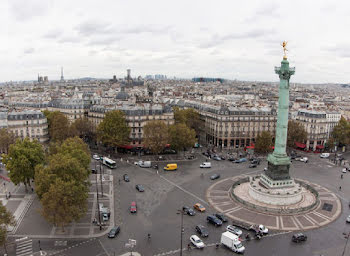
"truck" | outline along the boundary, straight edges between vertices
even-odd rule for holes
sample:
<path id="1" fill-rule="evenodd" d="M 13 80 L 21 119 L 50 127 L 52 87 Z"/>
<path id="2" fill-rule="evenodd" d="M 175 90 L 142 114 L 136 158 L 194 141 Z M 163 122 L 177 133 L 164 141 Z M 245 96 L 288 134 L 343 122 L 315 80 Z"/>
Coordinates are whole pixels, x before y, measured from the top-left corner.
<path id="1" fill-rule="evenodd" d="M 137 165 L 140 167 L 145 168 L 150 168 L 151 166 L 151 161 L 144 161 L 140 160 L 142 161 L 138 161 Z"/>
<path id="2" fill-rule="evenodd" d="M 239 239 L 240 238 L 236 235 L 230 232 L 226 231 L 227 232 L 222 233 L 221 238 L 221 243 L 233 251 L 237 253 L 244 253 L 245 249 L 245 248 Z"/>

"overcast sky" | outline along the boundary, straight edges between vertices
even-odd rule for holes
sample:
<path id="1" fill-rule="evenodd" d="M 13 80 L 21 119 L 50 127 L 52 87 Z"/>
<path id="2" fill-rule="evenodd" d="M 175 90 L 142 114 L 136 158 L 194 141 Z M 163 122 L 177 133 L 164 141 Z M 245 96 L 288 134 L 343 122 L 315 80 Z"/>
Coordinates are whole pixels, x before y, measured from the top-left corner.
<path id="1" fill-rule="evenodd" d="M 63 66 L 65 78 L 91 77 L 108 78 L 113 76 L 124 77 L 128 67 L 132 70 L 132 76 L 155 74 L 188 78 L 196 76 L 218 77 L 243 80 L 277 81 L 278 77 L 274 72 L 274 66 L 280 65 L 283 55 L 281 44 L 283 40 L 288 41 L 288 58 L 292 66 L 296 66 L 296 72 L 291 81 L 308 83 L 349 82 L 350 52 L 350 3 L 346 0 L 328 1 L 316 0 L 312 1 L 298 0 L 281 1 L 193 0 L 54 0 L 0 0 L 0 7 L 0 58 L 1 62 L 0 81 L 21 80 L 35 80 L 38 73 L 48 76 L 51 80 L 60 78 L 60 67 Z"/>

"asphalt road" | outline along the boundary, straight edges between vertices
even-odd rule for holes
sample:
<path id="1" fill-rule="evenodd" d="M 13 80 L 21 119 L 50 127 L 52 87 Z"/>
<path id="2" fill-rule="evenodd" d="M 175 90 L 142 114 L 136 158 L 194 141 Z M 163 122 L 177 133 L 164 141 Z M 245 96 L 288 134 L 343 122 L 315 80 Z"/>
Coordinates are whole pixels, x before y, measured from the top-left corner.
<path id="1" fill-rule="evenodd" d="M 166 172 L 162 170 L 165 163 L 159 165 L 159 175 L 155 169 L 145 169 L 125 163 L 118 164 L 118 168 L 112 171 L 115 182 L 115 221 L 121 225 L 121 231 L 117 238 L 111 239 L 104 237 L 87 242 L 81 241 L 74 241 L 78 246 L 59 252 L 55 247 L 56 255 L 121 255 L 127 251 L 125 245 L 129 239 L 135 239 L 137 244 L 134 250 L 144 255 L 156 255 L 164 253 L 168 255 L 179 255 L 180 243 L 180 228 L 181 216 L 176 212 L 185 205 L 192 206 L 196 203 L 202 203 L 207 209 L 205 214 L 197 212 L 196 216 L 183 216 L 184 225 L 183 244 L 184 250 L 183 255 L 227 255 L 232 253 L 222 246 L 217 250 L 213 244 L 219 242 L 221 233 L 225 230 L 225 226 L 217 227 L 206 223 L 206 216 L 215 212 L 205 201 L 205 194 L 207 189 L 213 182 L 208 177 L 214 173 L 220 173 L 221 179 L 246 173 L 260 173 L 267 164 L 265 160 L 256 168 L 252 169 L 248 168 L 248 163 L 235 164 L 228 161 L 217 161 L 211 160 L 213 168 L 209 169 L 200 169 L 198 165 L 206 159 L 201 156 L 196 160 L 185 162 L 178 162 L 178 170 L 173 172 Z M 245 255 L 257 255 L 261 256 L 268 255 L 342 255 L 346 241 L 342 232 L 350 232 L 350 224 L 345 224 L 345 219 L 350 213 L 348 205 L 350 197 L 350 172 L 345 174 L 343 179 L 340 178 L 341 172 L 341 167 L 336 167 L 326 159 L 320 159 L 317 154 L 308 154 L 309 160 L 307 164 L 294 161 L 291 167 L 291 173 L 293 177 L 308 180 L 326 187 L 339 195 L 343 204 L 342 214 L 336 221 L 320 229 L 304 232 L 308 237 L 308 242 L 297 244 L 291 242 L 292 233 L 276 234 L 266 237 L 259 241 L 255 240 L 244 243 L 246 250 Z M 193 249 L 189 252 L 186 247 L 189 242 L 189 237 L 195 233 L 194 227 L 201 223 L 209 228 L 209 237 L 203 239 L 208 247 L 202 250 Z M 137 202 L 138 210 L 137 214 L 130 214 L 129 209 L 131 200 Z M 126 172 L 130 178 L 130 182 L 121 181 L 118 185 L 118 180 Z M 145 192 L 141 193 L 134 188 L 137 183 L 145 186 Z M 344 255 L 350 255 L 350 241 L 346 250 Z M 151 240 L 147 239 L 147 233 L 151 233 Z M 47 245 L 49 252 L 51 246 Z M 341 192 L 338 187 L 342 186 Z"/>

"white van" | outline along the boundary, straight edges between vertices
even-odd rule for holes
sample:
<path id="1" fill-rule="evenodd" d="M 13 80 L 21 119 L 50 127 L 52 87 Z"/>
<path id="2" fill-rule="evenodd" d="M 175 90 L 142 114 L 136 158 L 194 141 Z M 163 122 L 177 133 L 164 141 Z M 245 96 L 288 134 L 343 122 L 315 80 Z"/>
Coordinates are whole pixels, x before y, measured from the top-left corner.
<path id="1" fill-rule="evenodd" d="M 330 153 L 322 153 L 320 156 L 320 158 L 328 158 L 330 155 Z"/>
<path id="2" fill-rule="evenodd" d="M 238 236 L 230 232 L 226 231 L 227 232 L 222 233 L 221 238 L 221 243 L 232 250 L 233 251 L 237 253 L 244 253 L 245 249 L 245 248 L 240 241 Z"/>
<path id="3" fill-rule="evenodd" d="M 139 167 L 146 168 L 150 168 L 151 166 L 151 161 L 139 161 L 138 164 Z"/>
<path id="4" fill-rule="evenodd" d="M 200 168 L 211 168 L 211 163 L 209 162 L 202 162 L 204 163 L 200 164 Z"/>

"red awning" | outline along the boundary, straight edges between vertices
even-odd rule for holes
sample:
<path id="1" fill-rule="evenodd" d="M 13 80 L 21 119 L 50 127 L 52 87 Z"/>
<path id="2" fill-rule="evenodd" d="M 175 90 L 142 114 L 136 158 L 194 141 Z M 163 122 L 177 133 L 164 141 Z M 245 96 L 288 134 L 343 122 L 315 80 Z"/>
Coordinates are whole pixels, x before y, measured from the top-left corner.
<path id="1" fill-rule="evenodd" d="M 245 148 L 250 149 L 254 149 L 256 147 L 252 146 L 248 146 Z"/>
<path id="2" fill-rule="evenodd" d="M 307 145 L 302 143 L 296 142 L 295 141 L 295 145 L 300 148 L 305 148 L 306 146 Z"/>
<path id="3" fill-rule="evenodd" d="M 117 147 L 127 149 L 131 149 L 134 147 L 131 145 L 121 145 Z"/>
<path id="4" fill-rule="evenodd" d="M 322 145 L 316 145 L 316 149 L 323 149 L 325 147 Z"/>

